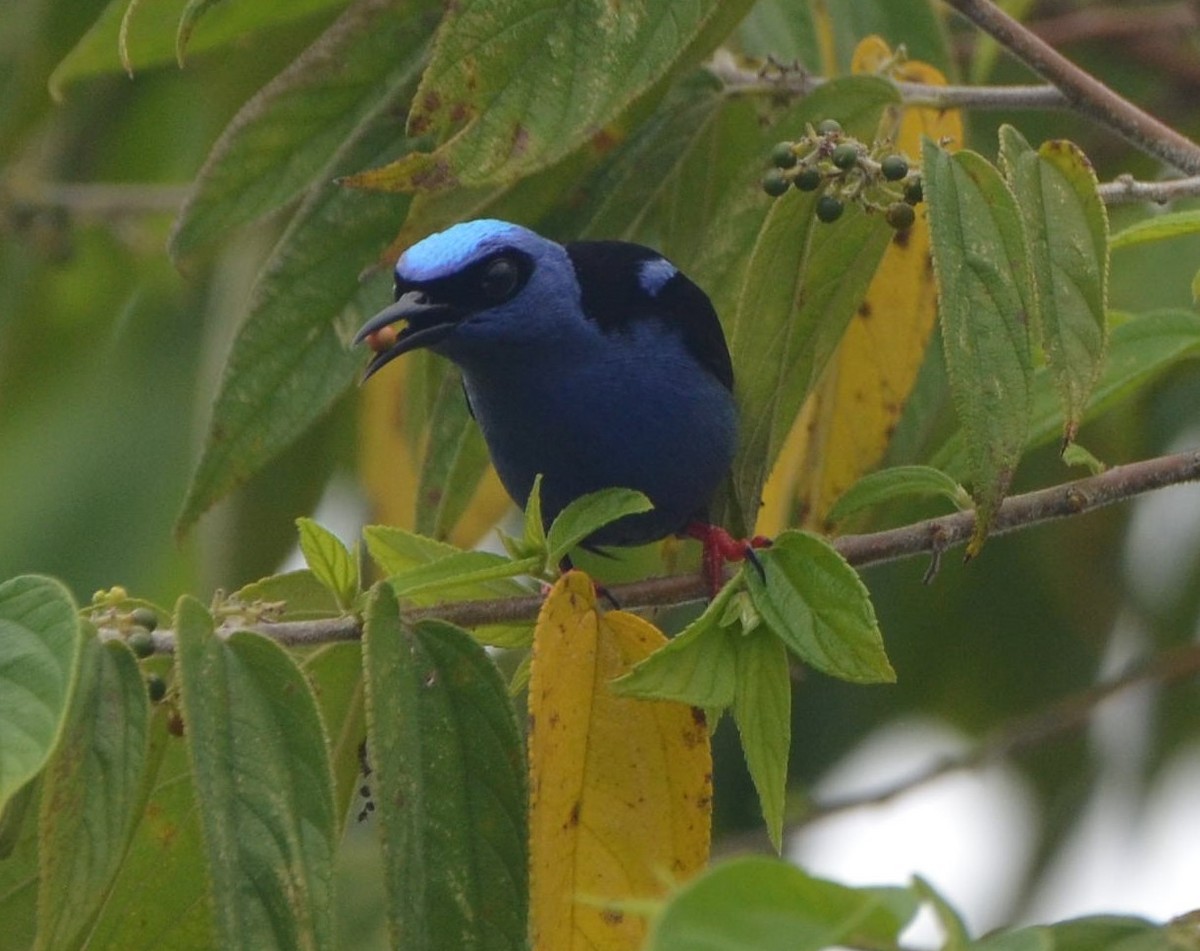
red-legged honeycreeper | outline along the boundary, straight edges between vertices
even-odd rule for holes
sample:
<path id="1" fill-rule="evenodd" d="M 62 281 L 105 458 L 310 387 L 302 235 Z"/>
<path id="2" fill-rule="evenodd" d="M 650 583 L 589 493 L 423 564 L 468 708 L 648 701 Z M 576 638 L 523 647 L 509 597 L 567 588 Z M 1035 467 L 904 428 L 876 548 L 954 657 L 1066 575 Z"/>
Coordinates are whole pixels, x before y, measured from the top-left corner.
<path id="1" fill-rule="evenodd" d="M 377 350 L 365 373 L 369 376 L 403 353 L 426 347 L 459 365 L 469 406 L 481 428 L 500 479 L 513 500 L 524 507 L 536 475 L 542 473 L 542 511 L 547 524 L 573 499 L 606 487 L 625 487 L 642 491 L 655 506 L 652 511 L 623 518 L 598 531 L 584 543 L 589 547 L 644 544 L 679 532 L 704 541 L 706 570 L 712 586 L 719 584 L 721 559 L 740 558 L 747 548 L 707 522 L 709 506 L 734 457 L 737 425 L 731 361 L 719 320 L 706 294 L 657 251 L 621 241 L 581 241 L 561 245 L 514 223 L 485 219 L 460 223 L 405 250 L 395 265 L 395 303 L 368 320 L 355 339 Z"/>

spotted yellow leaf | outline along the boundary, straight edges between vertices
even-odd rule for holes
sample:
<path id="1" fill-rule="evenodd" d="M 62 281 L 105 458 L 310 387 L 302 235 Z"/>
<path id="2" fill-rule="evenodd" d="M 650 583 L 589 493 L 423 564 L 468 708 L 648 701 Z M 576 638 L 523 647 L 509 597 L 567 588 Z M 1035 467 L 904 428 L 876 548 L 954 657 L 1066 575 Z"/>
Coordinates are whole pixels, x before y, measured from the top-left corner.
<path id="1" fill-rule="evenodd" d="M 918 206 L 915 224 L 894 236 L 858 310 L 818 386 L 797 418 L 766 490 L 757 530 L 771 536 L 796 523 L 825 529 L 825 517 L 838 496 L 880 463 L 920 368 L 936 316 L 936 293 L 931 266 L 929 232 L 923 206 Z M 884 123 L 893 125 L 896 151 L 906 155 L 913 166 L 918 163 L 921 135 L 950 142 L 951 149 L 963 141 L 962 116 L 955 110 L 907 108 L 885 116 Z M 878 37 L 868 37 L 858 45 L 852 66 L 856 74 L 884 72 L 898 81 L 945 85 L 945 77 L 931 65 L 914 61 L 897 62 L 894 52 Z"/>
<path id="2" fill-rule="evenodd" d="M 618 697 L 609 683 L 666 642 L 652 624 L 628 612 L 600 610 L 589 576 L 571 571 L 556 584 L 546 600 L 537 623 L 529 691 L 531 947 L 536 951 L 633 951 L 641 947 L 647 931 L 646 902 L 659 899 L 669 887 L 700 871 L 708 857 L 711 811 L 711 752 L 703 714 L 684 704 Z"/>

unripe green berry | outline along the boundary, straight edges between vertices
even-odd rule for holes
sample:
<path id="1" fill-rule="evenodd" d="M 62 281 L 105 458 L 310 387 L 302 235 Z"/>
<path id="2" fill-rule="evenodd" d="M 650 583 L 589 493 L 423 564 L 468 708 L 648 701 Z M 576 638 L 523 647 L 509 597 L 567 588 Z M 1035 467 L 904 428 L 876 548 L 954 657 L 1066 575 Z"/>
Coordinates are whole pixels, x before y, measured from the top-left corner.
<path id="1" fill-rule="evenodd" d="M 911 205 L 915 205 L 923 201 L 923 187 L 921 179 L 917 178 L 905 186 L 903 195 L 904 201 Z"/>
<path id="2" fill-rule="evenodd" d="M 815 127 L 818 133 L 824 135 L 835 135 L 842 132 L 842 128 L 839 122 L 833 119 L 824 119 Z"/>
<path id="3" fill-rule="evenodd" d="M 129 647 L 138 658 L 146 658 L 154 654 L 155 648 L 154 640 L 150 631 L 142 627 L 135 627 L 128 636 L 126 640 Z"/>
<path id="4" fill-rule="evenodd" d="M 838 169 L 847 170 L 854 167 L 857 163 L 858 159 L 858 149 L 852 144 L 848 143 L 844 143 L 837 146 L 833 151 L 831 157 L 833 163 Z"/>
<path id="5" fill-rule="evenodd" d="M 912 205 L 899 201 L 889 205 L 885 213 L 886 222 L 896 230 L 900 231 L 911 227 L 915 220 L 915 212 Z"/>
<path id="6" fill-rule="evenodd" d="M 909 168 L 908 163 L 904 156 L 895 154 L 884 157 L 880 163 L 882 173 L 884 178 L 889 181 L 898 181 L 904 178 L 908 173 Z"/>
<path id="7" fill-rule="evenodd" d="M 137 607 L 131 613 L 131 619 L 134 624 L 144 628 L 148 631 L 154 631 L 158 625 L 158 617 L 155 611 L 149 608 L 143 607 Z"/>
<path id="8" fill-rule="evenodd" d="M 819 188 L 823 181 L 823 176 L 817 168 L 809 166 L 802 169 L 795 177 L 794 181 L 795 187 L 799 190 L 807 192 L 813 191 Z"/>
<path id="9" fill-rule="evenodd" d="M 825 223 L 830 223 L 838 219 L 842 214 L 844 210 L 844 203 L 839 199 L 830 195 L 823 195 L 817 202 L 815 213 L 818 219 Z"/>
<path id="10" fill-rule="evenodd" d="M 791 142 L 780 142 L 772 149 L 771 156 L 772 164 L 781 169 L 789 169 L 795 166 L 798 160 Z"/>
<path id="11" fill-rule="evenodd" d="M 773 169 L 764 174 L 761 185 L 764 191 L 769 195 L 773 197 L 778 197 L 785 193 L 789 187 L 789 183 L 787 179 L 779 169 Z"/>
<path id="12" fill-rule="evenodd" d="M 157 703 L 163 700 L 166 695 L 167 689 L 165 681 L 159 676 L 155 674 L 148 674 L 146 677 L 146 684 L 149 698 L 152 703 Z"/>

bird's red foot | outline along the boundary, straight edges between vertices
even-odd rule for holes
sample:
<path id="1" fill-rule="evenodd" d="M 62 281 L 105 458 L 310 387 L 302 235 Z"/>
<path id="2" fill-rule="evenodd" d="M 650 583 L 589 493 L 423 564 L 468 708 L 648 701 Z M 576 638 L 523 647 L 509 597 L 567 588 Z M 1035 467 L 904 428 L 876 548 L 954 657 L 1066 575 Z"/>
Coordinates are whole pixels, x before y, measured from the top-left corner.
<path id="1" fill-rule="evenodd" d="M 772 540 L 764 536 L 755 536 L 749 539 L 736 539 L 726 530 L 718 526 L 693 519 L 685 528 L 684 534 L 701 542 L 703 551 L 702 566 L 711 597 L 715 596 L 724 583 L 724 567 L 727 562 L 739 562 L 748 559 L 763 576 L 763 568 L 754 551 L 772 545 Z"/>

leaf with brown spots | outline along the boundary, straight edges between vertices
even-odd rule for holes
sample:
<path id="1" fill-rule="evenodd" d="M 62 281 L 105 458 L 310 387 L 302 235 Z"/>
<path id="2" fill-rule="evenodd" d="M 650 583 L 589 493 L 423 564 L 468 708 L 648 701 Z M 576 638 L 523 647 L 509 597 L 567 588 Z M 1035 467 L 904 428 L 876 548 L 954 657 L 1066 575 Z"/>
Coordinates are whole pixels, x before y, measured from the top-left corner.
<path id="1" fill-rule="evenodd" d="M 653 625 L 631 613 L 599 610 L 590 578 L 572 571 L 555 584 L 537 622 L 530 690 L 530 772 L 531 946 L 536 951 L 634 951 L 642 946 L 648 923 L 622 904 L 660 897 L 669 883 L 686 879 L 704 867 L 708 854 L 711 811 L 711 758 L 707 728 L 688 705 L 665 701 L 641 701 L 617 696 L 608 684 L 667 641 Z"/>
<path id="2" fill-rule="evenodd" d="M 440 144 L 435 151 L 408 155 L 387 166 L 348 179 L 353 186 L 392 191 L 424 190 L 512 181 L 553 164 L 580 147 L 680 68 L 698 61 L 723 41 L 752 4 L 747 0 L 701 0 L 687 5 L 665 0 L 633 4 L 588 0 L 563 6 L 486 0 L 450 6 L 436 37 L 433 53 L 409 114 L 408 130 L 411 135 L 433 134 Z"/>

